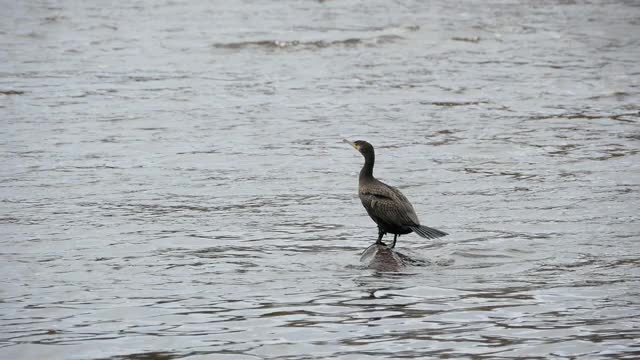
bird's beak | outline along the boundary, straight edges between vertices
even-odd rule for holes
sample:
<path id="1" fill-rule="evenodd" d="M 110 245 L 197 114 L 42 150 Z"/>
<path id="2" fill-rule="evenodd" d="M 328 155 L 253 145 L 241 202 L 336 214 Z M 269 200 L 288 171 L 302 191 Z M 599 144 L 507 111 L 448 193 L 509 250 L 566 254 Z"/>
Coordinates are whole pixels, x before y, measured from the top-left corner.
<path id="1" fill-rule="evenodd" d="M 358 148 L 356 144 L 346 139 L 343 139 L 343 142 L 350 144 L 351 146 L 357 150 L 358 150 Z"/>

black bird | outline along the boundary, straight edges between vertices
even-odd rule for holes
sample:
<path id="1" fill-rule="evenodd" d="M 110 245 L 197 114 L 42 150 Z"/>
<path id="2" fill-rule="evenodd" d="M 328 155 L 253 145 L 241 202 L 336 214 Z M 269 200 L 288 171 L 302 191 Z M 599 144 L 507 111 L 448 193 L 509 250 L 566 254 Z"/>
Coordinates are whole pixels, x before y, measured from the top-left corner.
<path id="1" fill-rule="evenodd" d="M 424 238 L 436 238 L 448 235 L 444 232 L 436 229 L 421 225 L 412 205 L 408 200 L 399 190 L 376 179 L 373 175 L 373 170 L 375 159 L 374 147 L 369 143 L 361 140 L 353 142 L 343 140 L 351 145 L 365 157 L 365 163 L 359 174 L 359 197 L 368 214 L 378 226 L 378 237 L 376 244 L 386 245 L 381 240 L 386 233 L 394 234 L 394 240 L 390 248 L 394 248 L 399 235 L 414 232 Z"/>

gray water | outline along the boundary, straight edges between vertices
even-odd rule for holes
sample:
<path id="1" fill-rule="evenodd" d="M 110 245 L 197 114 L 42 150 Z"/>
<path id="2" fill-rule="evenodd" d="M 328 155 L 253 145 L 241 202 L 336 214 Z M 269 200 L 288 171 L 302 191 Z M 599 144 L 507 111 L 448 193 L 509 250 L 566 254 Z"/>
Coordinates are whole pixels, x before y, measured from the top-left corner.
<path id="1" fill-rule="evenodd" d="M 3 1 L 0 25 L 0 201 L 0 359 L 286 359 L 509 358 L 635 358 L 640 356 L 640 127 L 640 4 L 636 1 L 259 1 L 196 1 L 75 2 L 53 1 Z M 363 158 L 341 139 L 369 140 L 377 148 L 376 176 L 404 191 L 424 224 L 449 232 L 449 237 L 430 241 L 411 234 L 400 237 L 398 250 L 423 260 L 423 264 L 388 273 L 369 269 L 358 261 L 378 233 L 357 198 L 357 175 Z"/>

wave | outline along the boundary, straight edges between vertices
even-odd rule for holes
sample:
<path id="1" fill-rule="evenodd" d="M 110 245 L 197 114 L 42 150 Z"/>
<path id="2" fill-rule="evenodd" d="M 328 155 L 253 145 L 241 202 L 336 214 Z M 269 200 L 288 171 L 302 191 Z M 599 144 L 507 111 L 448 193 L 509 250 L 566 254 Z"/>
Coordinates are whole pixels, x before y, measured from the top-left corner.
<path id="1" fill-rule="evenodd" d="M 350 38 L 339 40 L 334 40 L 330 41 L 324 40 L 307 41 L 291 40 L 267 40 L 249 41 L 225 43 L 215 43 L 211 46 L 215 48 L 230 49 L 260 48 L 267 49 L 281 49 L 304 48 L 325 48 L 338 46 L 349 47 L 364 45 L 365 46 L 374 46 L 380 44 L 389 43 L 404 39 L 404 38 L 398 35 L 383 35 L 370 38 Z"/>
<path id="2" fill-rule="evenodd" d="M 225 49 L 242 49 L 251 48 L 274 49 L 315 49 L 333 47 L 377 46 L 377 45 L 396 42 L 405 39 L 401 34 L 417 31 L 420 27 L 416 25 L 411 26 L 384 28 L 377 29 L 368 32 L 370 36 L 361 37 L 357 36 L 344 38 L 345 39 L 324 40 L 252 40 L 236 42 L 218 43 L 213 43 L 211 47 Z M 381 32 L 382 34 L 374 35 Z"/>

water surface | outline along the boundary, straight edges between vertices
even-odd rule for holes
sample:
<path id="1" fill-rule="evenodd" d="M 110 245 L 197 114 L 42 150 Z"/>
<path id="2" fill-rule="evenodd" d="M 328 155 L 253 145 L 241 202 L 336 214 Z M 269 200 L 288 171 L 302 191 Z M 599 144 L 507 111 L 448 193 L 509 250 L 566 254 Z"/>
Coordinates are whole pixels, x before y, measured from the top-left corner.
<path id="1" fill-rule="evenodd" d="M 456 358 L 634 358 L 640 356 L 640 220 L 640 127 L 640 8 L 636 1 L 428 1 L 282 1 L 275 2 L 141 1 L 126 4 L 4 1 L 0 35 L 0 199 L 1 245 L 0 278 L 0 359 L 381 359 L 445 357 Z M 452 234 L 431 242 L 411 234 L 399 238 L 398 249 L 425 262 L 398 272 L 380 272 L 362 267 L 358 257 L 376 239 L 376 230 L 357 199 L 356 186 L 361 157 L 341 140 L 345 138 L 370 140 L 377 148 L 376 176 L 404 191 L 424 223 Z"/>

